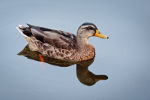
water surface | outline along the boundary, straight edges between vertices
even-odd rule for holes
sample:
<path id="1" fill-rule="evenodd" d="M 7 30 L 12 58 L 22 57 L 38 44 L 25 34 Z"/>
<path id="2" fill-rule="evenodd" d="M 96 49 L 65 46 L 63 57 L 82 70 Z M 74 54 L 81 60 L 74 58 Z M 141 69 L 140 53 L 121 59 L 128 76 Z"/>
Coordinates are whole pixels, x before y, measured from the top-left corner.
<path id="1" fill-rule="evenodd" d="M 150 94 L 150 80 L 149 76 L 150 64 L 149 60 L 150 58 L 150 38 L 150 32 L 149 28 L 150 24 L 149 20 L 150 14 L 149 12 L 150 6 L 149 7 L 150 2 L 147 0 L 124 0 L 115 0 L 111 1 L 107 0 L 103 1 L 99 0 L 92 1 L 88 0 L 79 1 L 81 0 L 72 1 L 68 0 L 59 1 L 43 0 L 35 1 L 26 0 L 22 1 L 18 0 L 13 0 L 12 2 L 7 0 L 1 0 L 0 3 L 1 22 L 0 23 L 0 55 L 1 53 L 0 62 L 0 100 L 42 100 L 40 99 L 49 100 L 62 100 L 66 99 L 77 100 L 101 100 L 146 100 L 150 99 L 149 92 Z M 95 23 L 101 32 L 102 33 L 107 35 L 111 38 L 108 40 L 104 40 L 94 37 L 90 38 L 89 41 L 96 49 L 96 56 L 94 62 L 88 67 L 89 71 L 96 75 L 107 75 L 109 79 L 105 80 L 101 80 L 97 82 L 91 86 L 83 84 L 76 72 L 77 68 L 75 64 L 68 67 L 60 67 L 53 64 L 44 63 L 42 64 L 38 61 L 22 56 L 17 55 L 26 45 L 27 43 L 23 36 L 17 31 L 15 27 L 19 24 L 23 24 L 28 23 L 32 24 L 65 31 L 74 33 L 75 35 L 78 28 L 82 23 L 87 21 Z"/>

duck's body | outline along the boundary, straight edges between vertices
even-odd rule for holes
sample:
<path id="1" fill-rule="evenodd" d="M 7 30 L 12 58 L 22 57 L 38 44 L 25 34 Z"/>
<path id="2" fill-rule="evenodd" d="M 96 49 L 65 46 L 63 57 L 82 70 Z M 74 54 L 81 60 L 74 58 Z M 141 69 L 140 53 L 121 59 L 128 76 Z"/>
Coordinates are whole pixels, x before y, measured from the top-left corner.
<path id="1" fill-rule="evenodd" d="M 78 33 L 76 37 L 74 34 L 73 34 L 66 32 L 63 31 L 50 29 L 37 26 L 30 25 L 28 24 L 29 27 L 25 27 L 21 25 L 18 28 L 19 31 L 23 34 L 29 45 L 29 48 L 33 51 L 37 51 L 41 53 L 42 55 L 58 59 L 62 60 L 75 62 L 84 61 L 90 59 L 92 59 L 95 55 L 95 51 L 94 47 L 90 44 L 88 43 L 88 39 L 91 35 L 92 34 L 86 33 L 90 30 L 83 32 L 84 31 L 79 29 L 84 27 L 81 27 L 83 26 L 87 26 L 86 24 L 81 26 L 80 27 L 78 30 Z M 95 31 L 97 29 L 96 26 L 95 26 L 94 26 L 92 30 L 94 30 L 94 27 L 95 27 Z M 92 25 L 94 25 L 93 23 Z"/>

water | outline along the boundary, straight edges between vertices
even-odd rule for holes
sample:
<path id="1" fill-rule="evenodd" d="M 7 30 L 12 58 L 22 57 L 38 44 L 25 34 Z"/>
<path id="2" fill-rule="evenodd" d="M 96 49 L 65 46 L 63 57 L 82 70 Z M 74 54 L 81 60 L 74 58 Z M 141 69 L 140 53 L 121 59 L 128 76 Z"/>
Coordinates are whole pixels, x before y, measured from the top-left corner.
<path id="1" fill-rule="evenodd" d="M 40 100 L 42 99 L 47 100 L 56 100 L 60 99 L 62 100 L 66 99 L 77 100 L 75 99 L 82 100 L 84 99 L 89 100 L 137 100 L 146 100 L 150 99 L 149 93 L 150 91 L 149 87 L 150 81 L 149 77 L 150 63 L 149 61 L 150 57 L 150 44 L 149 15 L 150 17 L 149 8 L 150 10 L 149 4 L 150 2 L 145 0 L 133 1 L 125 0 L 127 1 L 101 1 L 97 0 L 93 1 L 53 1 L 47 0 L 43 1 L 25 1 L 15 0 L 12 2 L 6 0 L 4 1 L 0 1 L 0 10 L 1 16 L 0 31 L 1 35 L 0 40 L 0 55 L 1 53 L 0 62 L 0 100 L 35 100 L 33 99 Z M 52 59 L 50 64 L 46 63 L 42 63 L 33 59 L 27 59 L 30 57 L 26 57 L 18 55 L 17 54 L 23 50 L 27 43 L 23 36 L 17 31 L 15 27 L 19 24 L 29 23 L 34 25 L 38 25 L 50 28 L 58 29 L 62 30 L 76 34 L 77 29 L 82 23 L 87 21 L 95 23 L 101 32 L 102 33 L 107 35 L 111 38 L 108 40 L 104 40 L 94 37 L 90 37 L 89 42 L 96 48 L 96 56 L 93 63 L 85 68 L 82 69 L 82 65 L 89 64 L 91 63 L 87 62 L 84 64 L 78 64 L 78 69 L 76 64 L 72 65 L 68 67 L 63 67 L 57 66 L 60 62 Z M 90 85 L 85 84 L 86 75 L 84 76 L 77 73 L 83 72 L 84 71 L 91 72 L 95 75 L 107 75 L 109 79 L 97 81 L 94 85 L 88 86 Z M 89 70 L 85 69 L 88 67 Z M 65 62 L 62 64 L 66 64 Z"/>

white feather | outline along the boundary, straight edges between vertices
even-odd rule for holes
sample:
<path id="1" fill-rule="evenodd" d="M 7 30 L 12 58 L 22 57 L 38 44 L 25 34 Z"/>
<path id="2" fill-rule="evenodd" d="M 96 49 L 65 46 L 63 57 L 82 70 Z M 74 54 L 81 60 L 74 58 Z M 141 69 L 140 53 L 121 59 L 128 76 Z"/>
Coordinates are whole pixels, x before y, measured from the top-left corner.
<path id="1" fill-rule="evenodd" d="M 25 37 L 27 37 L 22 31 L 19 27 L 21 26 L 19 25 L 20 26 L 15 28 Z"/>

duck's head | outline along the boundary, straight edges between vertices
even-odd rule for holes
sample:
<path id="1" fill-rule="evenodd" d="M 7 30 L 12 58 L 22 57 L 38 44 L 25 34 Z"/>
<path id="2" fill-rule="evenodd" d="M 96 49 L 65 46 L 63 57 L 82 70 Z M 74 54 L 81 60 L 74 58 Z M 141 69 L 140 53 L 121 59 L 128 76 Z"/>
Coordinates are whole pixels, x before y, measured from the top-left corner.
<path id="1" fill-rule="evenodd" d="M 79 36 L 77 37 L 84 38 L 88 38 L 94 36 L 99 37 L 103 39 L 108 39 L 109 37 L 99 32 L 98 28 L 96 27 L 97 26 L 92 23 L 83 23 L 78 29 L 77 35 Z"/>

